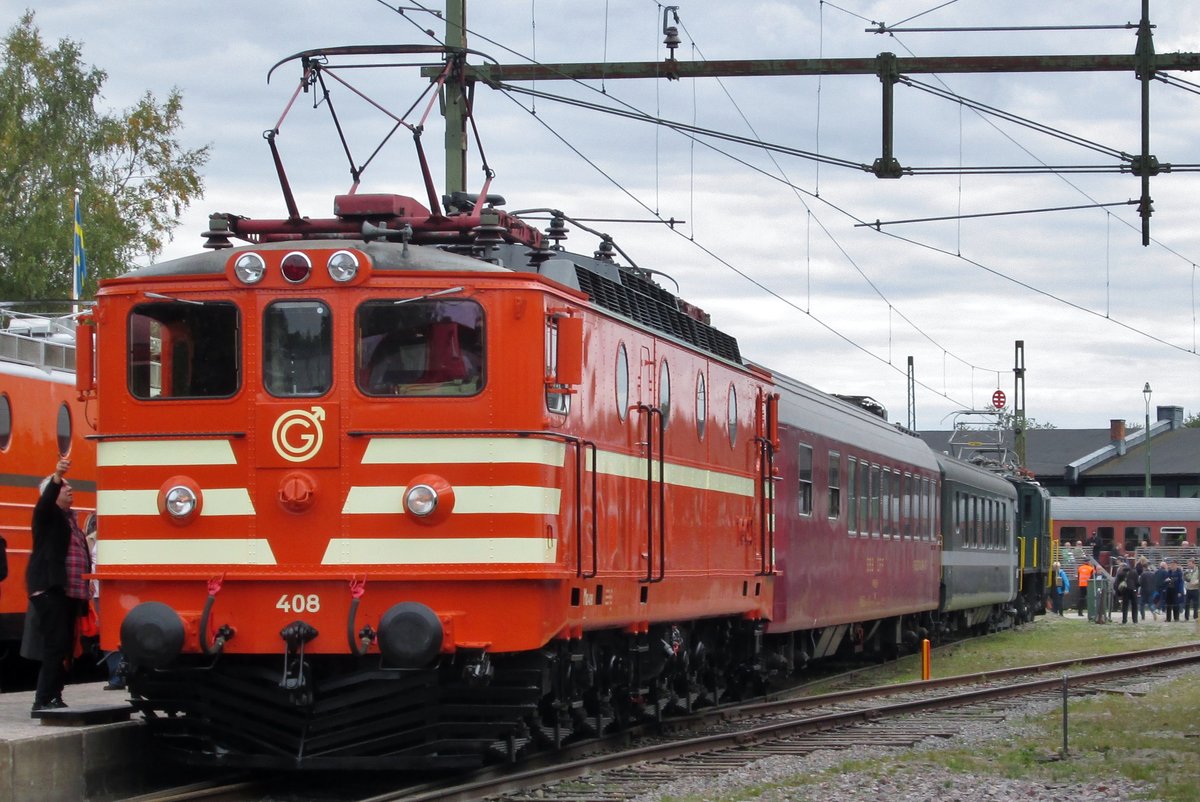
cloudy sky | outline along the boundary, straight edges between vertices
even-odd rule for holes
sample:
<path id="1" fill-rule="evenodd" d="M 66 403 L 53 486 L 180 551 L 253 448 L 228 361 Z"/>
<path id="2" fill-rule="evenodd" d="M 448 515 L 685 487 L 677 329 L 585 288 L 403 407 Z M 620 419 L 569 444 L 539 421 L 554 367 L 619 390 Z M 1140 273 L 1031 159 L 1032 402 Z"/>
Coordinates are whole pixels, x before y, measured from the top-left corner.
<path id="1" fill-rule="evenodd" d="M 1152 179 L 1151 246 L 1141 246 L 1138 179 L 1118 172 L 916 176 L 884 181 L 859 170 L 700 137 L 563 104 L 479 87 L 476 104 L 480 138 L 508 208 L 556 207 L 575 217 L 639 221 L 589 223 L 609 233 L 638 264 L 673 276 L 683 296 L 711 313 L 714 324 L 738 337 L 745 357 L 831 392 L 874 396 L 900 423 L 908 420 L 906 359 L 915 359 L 918 428 L 948 428 L 956 410 L 988 408 L 996 388 L 1013 397 L 1014 342 L 1024 340 L 1027 415 L 1061 427 L 1106 427 L 1110 418 L 1144 419 L 1143 384 L 1153 386 L 1153 402 L 1200 413 L 1196 267 L 1200 260 L 1200 174 L 1182 170 Z M 270 66 L 301 49 L 352 44 L 431 43 L 444 24 L 417 6 L 440 10 L 440 2 L 403 2 L 404 14 L 377 0 L 33 2 L 0 1 L 6 29 L 29 7 L 47 40 L 69 37 L 83 44 L 84 59 L 108 72 L 104 103 L 122 109 L 147 90 L 162 98 L 175 86 L 184 94 L 187 146 L 211 145 L 204 199 L 190 210 L 163 259 L 195 251 L 210 211 L 274 218 L 285 214 L 262 132 L 278 120 L 300 75 L 290 64 L 265 81 Z M 1140 16 L 1140 0 L 885 0 L 697 2 L 679 0 L 680 60 L 959 55 L 1130 54 L 1135 31 L 1121 27 Z M 1119 165 L 1109 152 L 1140 153 L 1140 85 L 1130 73 L 912 75 L 915 80 L 1102 147 L 1103 153 L 971 109 L 904 84 L 895 89 L 895 152 L 905 167 Z M 873 163 L 880 151 L 880 83 L 873 75 L 538 83 L 536 88 L 860 164 Z M 663 6 L 649 0 L 493 0 L 468 7 L 469 46 L 502 63 L 661 60 Z M 349 172 L 325 110 L 314 111 L 309 95 L 285 119 L 279 143 L 304 215 L 327 216 L 333 195 L 349 189 Z M 1151 153 L 1164 163 L 1200 166 L 1200 74 L 1173 73 L 1192 86 L 1152 85 Z M 411 137 L 395 136 L 364 175 L 362 191 L 423 195 Z M 1156 52 L 1200 51 L 1200 3 L 1152 2 Z M 412 69 L 347 76 L 398 116 L 416 100 L 424 84 Z M 387 127 L 387 120 L 343 90 L 334 100 L 351 129 L 355 160 L 364 161 Z M 1072 30 L 865 32 L 879 21 L 902 28 L 1078 27 Z M 442 127 L 435 109 L 424 140 L 434 159 L 439 158 Z M 596 240 L 576 229 L 567 246 L 590 253 Z M 972 216 L 869 228 L 859 223 Z M 480 159 L 467 160 L 471 188 L 481 185 Z M 997 215 L 1062 207 L 1090 207 L 1065 211 Z M 655 219 L 685 220 L 673 230 Z"/>

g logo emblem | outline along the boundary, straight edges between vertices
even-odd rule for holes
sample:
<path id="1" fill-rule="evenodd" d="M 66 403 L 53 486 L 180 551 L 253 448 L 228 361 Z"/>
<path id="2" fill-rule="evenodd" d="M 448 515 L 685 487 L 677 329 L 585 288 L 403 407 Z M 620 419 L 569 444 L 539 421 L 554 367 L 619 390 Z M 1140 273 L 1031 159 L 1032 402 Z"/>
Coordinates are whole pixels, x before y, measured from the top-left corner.
<path id="1" fill-rule="evenodd" d="M 320 451 L 323 443 L 323 431 L 322 422 L 326 419 L 323 407 L 313 406 L 310 412 L 302 410 L 290 410 L 282 414 L 276 421 L 272 429 L 271 441 L 278 455 L 288 461 L 297 463 L 308 461 Z"/>

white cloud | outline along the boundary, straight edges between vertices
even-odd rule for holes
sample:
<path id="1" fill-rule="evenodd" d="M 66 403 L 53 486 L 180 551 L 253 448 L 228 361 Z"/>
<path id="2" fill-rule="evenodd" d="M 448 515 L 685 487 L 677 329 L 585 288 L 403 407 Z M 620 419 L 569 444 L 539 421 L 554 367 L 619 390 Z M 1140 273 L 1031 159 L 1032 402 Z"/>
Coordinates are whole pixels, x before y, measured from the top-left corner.
<path id="1" fill-rule="evenodd" d="M 612 233 L 639 263 L 675 275 L 685 297 L 712 312 L 714 323 L 740 338 L 744 355 L 828 391 L 873 395 L 905 420 L 905 359 L 914 355 L 918 379 L 936 390 L 917 393 L 918 424 L 931 428 L 959 404 L 986 406 L 997 384 L 1011 395 L 1014 340 L 1026 342 L 1027 414 L 1063 426 L 1105 426 L 1110 417 L 1141 419 L 1145 381 L 1155 387 L 1155 401 L 1200 410 L 1195 286 L 1200 247 L 1193 174 L 1179 171 L 1152 179 L 1154 246 L 1142 248 L 1137 211 L 1130 206 L 889 226 L 882 233 L 854 226 L 855 219 L 885 221 L 1127 201 L 1139 195 L 1139 179 L 1126 175 L 911 177 L 885 182 L 860 172 L 776 155 L 792 182 L 822 197 L 816 200 L 669 131 L 538 100 L 536 120 L 498 93 L 479 87 L 476 107 L 489 161 L 509 208 L 556 206 L 581 217 L 649 217 L 644 210 L 542 128 L 543 121 L 661 216 L 687 220 L 681 231 L 795 306 L 779 301 L 664 226 L 612 223 L 595 226 Z M 187 145 L 212 144 L 205 199 L 189 212 L 166 256 L 194 251 L 211 210 L 280 217 L 284 209 L 262 131 L 275 125 L 300 74 L 295 63 L 283 66 L 267 86 L 265 73 L 277 60 L 310 47 L 377 42 L 430 42 L 417 27 L 443 28 L 440 20 L 410 11 L 404 19 L 375 1 L 263 3 L 129 0 L 113 8 L 78 2 L 35 3 L 38 24 L 49 41 L 65 36 L 84 42 L 84 59 L 107 70 L 106 98 L 115 108 L 131 104 L 143 91 L 184 93 Z M 692 41 L 709 59 L 872 57 L 883 49 L 904 55 L 1086 53 L 1133 53 L 1133 31 L 865 34 L 870 19 L 896 23 L 932 7 L 923 1 L 763 2 L 681 4 L 681 59 L 693 59 Z M 541 90 L 599 100 L 625 100 L 648 113 L 750 136 L 743 114 L 763 140 L 869 163 L 880 154 L 880 84 L 874 76 L 663 82 L 606 80 L 604 95 L 560 82 L 538 84 Z M 473 3 L 468 10 L 472 46 L 506 63 L 520 60 L 501 45 L 550 63 L 662 58 L 661 6 L 631 1 L 532 3 Z M 941 75 L 940 80 L 962 95 L 1133 154 L 1140 146 L 1138 83 L 1129 74 L 1082 73 L 1058 75 Z M 1109 159 L 1008 124 L 991 124 L 947 101 L 896 87 L 896 155 L 904 165 L 1101 164 Z M 346 162 L 323 109 L 314 113 L 311 94 L 298 100 L 278 141 L 304 214 L 325 215 L 349 182 Z M 1066 4 L 1013 0 L 1003 3 L 954 3 L 910 20 L 905 26 L 1124 24 L 1141 11 L 1134 0 Z M 1194 133 L 1200 97 L 1155 83 L 1151 149 L 1165 162 L 1200 164 Z M 396 135 L 369 171 L 364 189 L 424 196 L 409 134 Z M 1189 2 L 1152 7 L 1157 51 L 1200 50 L 1200 12 Z M 362 160 L 388 123 L 342 92 L 337 102 Z M 424 84 L 411 72 L 381 81 L 356 74 L 390 109 L 402 113 Z M 778 169 L 762 151 L 720 143 L 719 148 L 773 175 Z M 423 140 L 438 174 L 442 125 L 435 109 Z M 567 245 L 589 253 L 594 240 L 577 230 Z M 829 332 L 802 309 L 871 352 L 870 357 Z M 467 165 L 472 189 L 481 182 L 477 158 Z M 898 236 L 933 245 L 946 254 L 901 241 Z"/>

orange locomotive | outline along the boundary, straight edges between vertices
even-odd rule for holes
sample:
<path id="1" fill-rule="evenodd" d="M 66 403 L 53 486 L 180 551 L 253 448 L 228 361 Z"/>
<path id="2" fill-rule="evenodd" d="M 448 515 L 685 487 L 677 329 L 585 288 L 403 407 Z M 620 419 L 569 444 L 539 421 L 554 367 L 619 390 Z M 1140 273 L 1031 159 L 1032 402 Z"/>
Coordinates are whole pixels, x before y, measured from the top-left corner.
<path id="1" fill-rule="evenodd" d="M 208 236 L 212 250 L 100 282 L 94 328 L 82 327 L 80 389 L 98 396 L 101 620 L 122 623 L 103 632 L 103 648 L 121 648 L 135 668 L 128 680 L 134 700 L 163 738 L 200 759 L 256 765 L 417 767 L 475 762 L 490 749 L 513 754 L 530 738 L 559 743 L 572 733 L 720 695 L 756 675 L 763 622 L 772 601 L 771 442 L 774 426 L 767 376 L 741 364 L 736 344 L 633 268 L 548 247 L 542 235 L 499 209 L 500 198 L 452 196 L 436 214 L 411 197 L 348 194 L 335 199 L 335 218 L 297 223 L 216 216 Z M 556 218 L 549 234 L 562 237 L 564 220 Z M 229 249 L 234 236 L 256 243 Z"/>
<path id="2" fill-rule="evenodd" d="M 94 430 L 95 406 L 88 408 L 77 400 L 74 384 L 75 349 L 73 318 L 21 312 L 13 305 L 6 305 L 0 330 L 0 535 L 6 540 L 9 574 L 0 587 L 0 641 L 20 641 L 26 609 L 25 572 L 31 548 L 31 519 L 39 482 L 53 470 L 57 453 L 72 459 L 71 482 L 76 494 L 74 507 L 83 526 L 94 508 L 95 445 L 84 438 Z"/>

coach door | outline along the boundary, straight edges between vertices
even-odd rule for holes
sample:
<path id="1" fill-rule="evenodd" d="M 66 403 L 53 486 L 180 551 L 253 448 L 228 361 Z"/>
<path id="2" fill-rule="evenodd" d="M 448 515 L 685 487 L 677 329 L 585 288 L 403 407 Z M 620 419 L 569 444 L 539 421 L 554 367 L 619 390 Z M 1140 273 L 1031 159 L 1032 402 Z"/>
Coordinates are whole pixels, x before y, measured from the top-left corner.
<path id="1" fill-rule="evenodd" d="M 779 446 L 778 419 L 779 394 L 764 393 L 760 388 L 758 395 L 756 425 L 758 484 L 757 503 L 758 507 L 757 524 L 757 545 L 759 552 L 759 575 L 768 575 L 773 572 L 774 560 L 774 542 L 775 454 Z"/>

